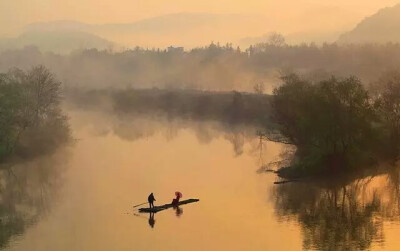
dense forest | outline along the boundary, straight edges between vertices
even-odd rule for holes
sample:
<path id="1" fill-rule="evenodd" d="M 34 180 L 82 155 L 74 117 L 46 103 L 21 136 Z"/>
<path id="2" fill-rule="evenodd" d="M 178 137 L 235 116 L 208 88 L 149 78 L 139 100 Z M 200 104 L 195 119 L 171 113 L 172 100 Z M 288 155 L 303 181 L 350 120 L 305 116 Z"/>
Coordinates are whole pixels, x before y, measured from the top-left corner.
<path id="1" fill-rule="evenodd" d="M 295 72 L 306 74 L 315 79 L 322 79 L 330 75 L 345 77 L 349 75 L 356 75 L 365 83 L 376 81 L 380 76 L 388 71 L 398 70 L 398 66 L 400 62 L 399 44 L 375 44 L 353 45 L 324 44 L 322 45 L 310 44 L 290 45 L 286 44 L 284 38 L 270 37 L 270 42 L 253 45 L 246 49 L 240 48 L 234 48 L 231 44 L 221 45 L 217 43 L 212 43 L 208 46 L 187 51 L 180 47 L 171 47 L 167 49 L 156 49 L 136 48 L 119 52 L 93 49 L 74 52 L 68 55 L 60 55 L 52 53 L 43 53 L 35 47 L 26 47 L 25 49 L 4 51 L 0 55 L 0 71 L 6 71 L 11 65 L 24 69 L 29 69 L 32 65 L 43 64 L 56 74 L 66 87 L 97 88 L 106 88 L 110 87 L 121 88 L 131 87 L 136 88 L 183 88 L 219 91 L 253 91 L 254 86 L 261 83 L 265 86 L 265 91 L 271 93 L 280 74 Z"/>
<path id="2" fill-rule="evenodd" d="M 282 176 L 297 176 L 326 173 L 336 174 L 346 172 L 358 171 L 380 162 L 388 160 L 394 162 L 398 159 L 400 152 L 400 116 L 399 112 L 400 102 L 400 76 L 397 72 L 387 75 L 368 89 L 356 77 L 340 78 L 333 77 L 320 81 L 311 81 L 298 75 L 293 74 L 282 77 L 283 84 L 275 89 L 272 102 L 274 119 L 284 140 L 283 142 L 295 145 L 297 149 L 290 167 L 283 168 L 279 171 Z"/>

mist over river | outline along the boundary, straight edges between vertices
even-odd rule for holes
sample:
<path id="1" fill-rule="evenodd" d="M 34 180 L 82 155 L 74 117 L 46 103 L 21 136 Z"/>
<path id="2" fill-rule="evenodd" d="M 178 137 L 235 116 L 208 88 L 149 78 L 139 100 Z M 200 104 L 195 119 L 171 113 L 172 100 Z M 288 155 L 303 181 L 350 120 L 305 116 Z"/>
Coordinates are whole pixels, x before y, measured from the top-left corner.
<path id="1" fill-rule="evenodd" d="M 75 141 L 63 163 L 66 167 L 62 174 L 63 181 L 56 196 L 48 199 L 43 205 L 51 204 L 35 221 L 28 224 L 24 230 L 17 233 L 4 242 L 3 250 L 227 250 L 372 249 L 395 250 L 400 241 L 397 237 L 400 232 L 399 217 L 400 174 L 398 170 L 372 178 L 368 177 L 347 183 L 335 184 L 316 184 L 308 182 L 297 182 L 278 185 L 272 183 L 278 179 L 275 174 L 259 172 L 260 166 L 279 160 L 285 149 L 284 145 L 260 140 L 256 135 L 256 128 L 240 125 L 230 125 L 209 121 L 200 121 L 147 117 L 131 117 L 93 111 L 74 110 L 68 112 Z M 172 202 L 175 190 L 183 193 L 183 199 L 198 198 L 199 202 L 165 210 L 154 215 L 154 222 L 149 225 L 149 214 L 139 214 L 132 206 L 146 201 L 149 193 L 154 193 L 158 205 Z"/>

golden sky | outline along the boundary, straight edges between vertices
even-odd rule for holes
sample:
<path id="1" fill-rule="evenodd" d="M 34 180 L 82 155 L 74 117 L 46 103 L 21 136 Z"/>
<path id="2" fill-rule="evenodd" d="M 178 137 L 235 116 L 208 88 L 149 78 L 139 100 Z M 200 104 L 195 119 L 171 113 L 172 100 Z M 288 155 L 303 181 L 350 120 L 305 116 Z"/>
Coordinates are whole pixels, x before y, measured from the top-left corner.
<path id="1" fill-rule="evenodd" d="M 231 13 L 240 14 L 258 14 L 268 17 L 269 26 L 275 26 L 279 24 L 289 32 L 317 28 L 318 24 L 327 26 L 328 31 L 338 20 L 343 26 L 346 22 L 350 26 L 355 24 L 364 17 L 372 14 L 381 8 L 397 4 L 397 0 L 290 0 L 190 0 L 87 0 L 0 0 L 0 34 L 9 34 L 29 23 L 35 22 L 59 20 L 73 20 L 92 23 L 108 23 L 133 22 L 141 19 L 165 14 L 181 12 Z M 328 13 L 326 19 L 324 13 Z"/>

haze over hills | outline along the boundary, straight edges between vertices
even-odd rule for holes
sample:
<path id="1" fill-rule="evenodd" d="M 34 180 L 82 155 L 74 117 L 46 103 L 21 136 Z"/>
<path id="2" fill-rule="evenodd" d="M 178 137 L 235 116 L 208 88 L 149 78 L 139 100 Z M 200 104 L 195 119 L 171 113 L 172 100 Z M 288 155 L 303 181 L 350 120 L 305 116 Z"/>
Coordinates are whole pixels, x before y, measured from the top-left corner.
<path id="1" fill-rule="evenodd" d="M 334 42 L 338 36 L 358 21 L 353 12 L 331 7 L 323 7 L 295 16 L 288 16 L 285 22 L 276 23 L 273 16 L 267 16 L 251 14 L 221 14 L 188 12 L 163 15 L 145 19 L 130 23 L 122 23 L 90 24 L 72 21 L 59 21 L 36 23 L 26 26 L 27 31 L 55 31 L 65 30 L 87 32 L 128 47 L 140 46 L 147 48 L 164 48 L 170 46 L 183 46 L 188 49 L 195 47 L 207 45 L 211 42 L 231 43 L 245 47 L 251 44 L 264 41 L 266 36 L 269 32 L 279 32 L 285 35 L 289 43 L 314 42 Z M 308 29 L 291 27 L 293 22 L 301 22 L 307 24 Z M 315 20 L 322 20 L 322 16 L 328 20 L 321 22 L 315 22 Z M 339 18 L 339 20 L 331 21 Z"/>
<path id="2" fill-rule="evenodd" d="M 371 16 L 366 18 L 362 21 L 352 30 L 348 32 L 341 35 L 338 41 L 340 43 L 379 43 L 396 42 L 400 42 L 400 4 L 395 5 L 395 6 L 382 9 L 375 14 Z"/>
<path id="3" fill-rule="evenodd" d="M 182 46 L 186 49 L 207 45 L 212 42 L 230 43 L 245 48 L 253 44 L 267 41 L 269 32 L 275 31 L 283 34 L 289 44 L 298 44 L 304 42 L 314 42 L 318 44 L 325 42 L 334 42 L 341 33 L 340 42 L 377 42 L 400 41 L 400 34 L 389 32 L 400 28 L 400 4 L 394 7 L 384 9 L 363 21 L 352 31 L 343 35 L 343 31 L 348 29 L 350 20 L 356 24 L 355 17 L 350 18 L 354 13 L 335 8 L 324 8 L 305 13 L 293 18 L 288 18 L 286 23 L 274 24 L 272 17 L 258 15 L 236 14 L 188 13 L 176 13 L 149 18 L 130 23 L 116 23 L 94 24 L 65 20 L 33 23 L 26 26 L 23 33 L 16 38 L 8 39 L 0 39 L 0 50 L 21 48 L 25 46 L 34 45 L 44 51 L 51 51 L 59 53 L 67 53 L 74 50 L 95 48 L 100 49 L 111 49 L 132 48 L 136 46 L 147 48 L 165 48 L 169 46 Z M 308 30 L 298 30 L 288 29 L 289 23 L 296 22 L 302 20 L 307 23 Z M 336 22 L 326 21 L 320 24 L 316 23 L 314 19 L 319 19 L 322 15 L 330 20 L 340 19 Z M 304 16 L 307 15 L 313 17 L 313 21 Z"/>
<path id="4" fill-rule="evenodd" d="M 257 35 L 259 30 L 267 30 L 265 19 L 261 16 L 255 15 L 223 14 L 197 13 L 177 13 L 145 19 L 132 23 L 110 24 L 89 24 L 72 21 L 60 21 L 30 24 L 26 27 L 26 31 L 34 32 L 43 31 L 72 31 L 87 32 L 128 47 L 139 46 L 151 48 L 154 47 L 167 47 L 172 45 L 190 47 L 202 46 L 208 44 L 212 41 L 229 42 L 237 41 L 242 37 L 246 35 Z"/>
<path id="5" fill-rule="evenodd" d="M 59 31 L 56 30 L 52 31 L 28 31 L 15 38 L 0 39 L 0 50 L 11 49 L 19 49 L 28 46 L 36 46 L 42 51 L 46 52 L 47 51 L 64 54 L 76 50 L 81 50 L 85 49 L 96 48 L 101 50 L 106 49 L 110 49 L 117 45 L 114 43 L 95 35 L 85 32 L 68 30 Z"/>

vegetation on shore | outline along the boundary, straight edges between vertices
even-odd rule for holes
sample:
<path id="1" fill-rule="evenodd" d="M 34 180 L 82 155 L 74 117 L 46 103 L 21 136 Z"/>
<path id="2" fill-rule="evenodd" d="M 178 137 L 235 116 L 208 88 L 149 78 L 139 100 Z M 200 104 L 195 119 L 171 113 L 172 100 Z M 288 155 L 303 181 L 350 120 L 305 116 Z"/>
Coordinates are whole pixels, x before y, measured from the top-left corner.
<path id="1" fill-rule="evenodd" d="M 19 69 L 13 69 L 6 73 L 0 74 L 0 166 L 5 167 L 8 162 L 20 159 L 28 160 L 46 154 L 51 153 L 59 147 L 68 143 L 70 139 L 70 131 L 67 119 L 60 107 L 61 95 L 61 85 L 49 71 L 44 66 L 37 66 L 26 72 Z"/>
<path id="2" fill-rule="evenodd" d="M 12 237 L 23 233 L 28 226 L 35 223 L 48 208 L 52 199 L 56 196 L 62 180 L 61 174 L 67 161 L 65 151 L 56 151 L 70 142 L 71 138 L 68 121 L 61 108 L 61 84 L 48 69 L 42 66 L 36 66 L 25 72 L 16 68 L 0 74 L 0 216 L 0 248 L 6 247 Z"/>
<path id="3" fill-rule="evenodd" d="M 73 105 L 104 109 L 106 103 L 111 112 L 125 114 L 158 116 L 198 120 L 212 120 L 230 124 L 247 124 L 266 129 L 259 136 L 268 140 L 275 141 L 295 146 L 296 150 L 288 166 L 280 167 L 278 175 L 288 178 L 298 178 L 306 176 L 356 173 L 383 161 L 396 161 L 400 153 L 400 74 L 389 73 L 368 87 L 355 77 L 341 78 L 333 76 L 323 80 L 311 80 L 297 74 L 286 75 L 281 78 L 283 83 L 275 89 L 273 95 L 265 95 L 255 86 L 255 93 L 234 92 L 213 92 L 184 89 L 130 89 L 120 90 L 116 89 L 83 91 L 79 89 L 72 89 L 67 92 L 68 97 Z"/>
<path id="4" fill-rule="evenodd" d="M 228 92 L 218 92 L 178 89 L 161 89 L 153 88 L 153 89 L 97 90 L 83 91 L 79 89 L 74 89 L 67 91 L 67 98 L 72 104 L 76 106 L 96 109 L 100 108 L 104 110 L 106 107 L 117 113 L 139 115 L 164 116 L 168 118 L 179 118 L 201 120 L 219 121 L 234 124 L 244 123 L 259 126 L 265 125 L 270 120 L 271 110 L 271 96 L 260 93 Z"/>
<path id="5" fill-rule="evenodd" d="M 278 171 L 279 175 L 290 178 L 323 174 L 336 174 L 346 172 L 358 171 L 364 167 L 368 167 L 377 161 L 388 160 L 394 161 L 398 159 L 400 146 L 400 74 L 389 74 L 367 90 L 360 80 L 354 77 L 344 78 L 332 77 L 326 80 L 313 82 L 295 74 L 282 77 L 283 84 L 275 89 L 272 101 L 275 121 L 286 142 L 296 146 L 296 151 L 290 166 L 282 168 Z"/>

